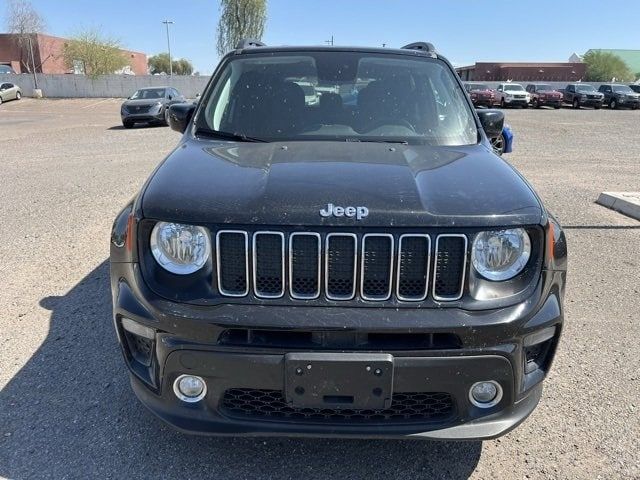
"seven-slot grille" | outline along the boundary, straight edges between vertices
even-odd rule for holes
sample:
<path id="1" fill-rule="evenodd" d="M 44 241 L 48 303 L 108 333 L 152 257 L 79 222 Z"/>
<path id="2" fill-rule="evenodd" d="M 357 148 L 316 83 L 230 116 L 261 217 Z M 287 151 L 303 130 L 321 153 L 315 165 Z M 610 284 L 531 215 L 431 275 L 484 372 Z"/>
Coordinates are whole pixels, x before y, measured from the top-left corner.
<path id="1" fill-rule="evenodd" d="M 252 292 L 257 298 L 270 299 L 282 298 L 287 293 L 292 299 L 308 300 L 319 299 L 323 294 L 326 299 L 337 301 L 353 300 L 357 296 L 366 301 L 387 301 L 394 295 L 400 301 L 414 302 L 423 301 L 430 295 L 437 301 L 454 301 L 463 296 L 467 257 L 467 237 L 461 234 L 443 234 L 434 236 L 434 242 L 428 234 L 405 234 L 396 236 L 383 233 L 369 233 L 359 236 L 352 233 L 332 232 L 324 235 L 314 232 L 296 232 L 288 234 L 276 231 L 259 231 L 252 233 L 239 230 L 221 230 L 216 233 L 216 266 L 218 290 L 222 296 L 243 297 Z"/>

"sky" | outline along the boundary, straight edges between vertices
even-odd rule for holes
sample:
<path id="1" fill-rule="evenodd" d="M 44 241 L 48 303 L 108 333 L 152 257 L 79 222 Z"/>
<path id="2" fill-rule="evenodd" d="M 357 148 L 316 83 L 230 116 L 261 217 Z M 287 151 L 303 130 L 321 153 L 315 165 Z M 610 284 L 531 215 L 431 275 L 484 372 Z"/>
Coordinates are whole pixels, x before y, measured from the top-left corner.
<path id="1" fill-rule="evenodd" d="M 632 7 L 625 2 L 613 2 L 604 9 L 602 1 L 580 0 L 567 10 L 565 2 L 538 0 L 532 2 L 519 0 L 467 0 L 445 1 L 409 0 L 268 0 L 267 21 L 263 41 L 270 45 L 318 45 L 334 36 L 335 45 L 382 46 L 398 47 L 416 41 L 429 41 L 455 65 L 466 65 L 481 61 L 566 61 L 573 52 L 581 54 L 591 48 L 640 49 L 640 32 L 636 7 Z M 151 55 L 167 51 L 166 30 L 161 20 L 168 19 L 175 22 L 170 27 L 172 56 L 189 59 L 201 74 L 211 74 L 218 60 L 215 47 L 216 27 L 219 16 L 219 0 L 30 0 L 33 5 L 46 21 L 48 34 L 67 37 L 84 28 L 98 28 L 107 36 L 118 39 L 125 48 Z M 1 26 L 5 24 L 5 0 L 0 0 Z"/>

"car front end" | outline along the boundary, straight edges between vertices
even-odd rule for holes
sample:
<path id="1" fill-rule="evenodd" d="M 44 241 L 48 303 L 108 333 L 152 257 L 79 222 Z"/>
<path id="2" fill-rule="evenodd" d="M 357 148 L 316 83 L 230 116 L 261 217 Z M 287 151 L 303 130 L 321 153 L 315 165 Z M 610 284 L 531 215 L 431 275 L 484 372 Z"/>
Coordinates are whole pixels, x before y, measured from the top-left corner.
<path id="1" fill-rule="evenodd" d="M 180 143 L 151 176 L 140 193 L 116 216 L 111 235 L 111 282 L 114 324 L 136 396 L 156 415 L 179 430 L 195 434 L 482 439 L 500 436 L 523 422 L 537 405 L 563 329 L 563 301 L 566 270 L 566 242 L 559 224 L 546 211 L 531 188 L 511 166 L 492 153 L 486 132 L 501 132 L 503 115 L 495 110 L 474 110 L 450 64 L 423 44 L 403 50 L 300 47 L 238 49 L 223 59 L 199 104 L 171 107 L 171 127 L 185 133 Z M 322 110 L 339 104 L 339 97 L 322 94 L 332 103 L 310 105 L 296 81 L 306 82 L 318 64 L 318 87 L 340 84 L 336 90 L 351 93 L 357 88 L 357 111 L 349 117 Z M 438 94 L 459 118 L 433 115 L 436 97 L 412 80 L 437 82 Z M 277 118 L 270 115 L 275 105 L 280 105 Z M 354 117 L 353 127 L 339 123 Z M 417 100 L 418 118 L 411 117 Z M 388 118 L 396 110 L 403 118 Z"/>
<path id="2" fill-rule="evenodd" d="M 505 90 L 503 96 L 504 101 L 507 105 L 512 106 L 528 106 L 531 100 L 531 97 L 529 93 L 523 90 Z"/>
<path id="3" fill-rule="evenodd" d="M 163 122 L 165 117 L 165 106 L 164 102 L 160 100 L 146 101 L 139 101 L 134 100 L 130 101 L 127 101 L 122 104 L 120 113 L 122 122 L 124 123 L 131 122 Z"/>

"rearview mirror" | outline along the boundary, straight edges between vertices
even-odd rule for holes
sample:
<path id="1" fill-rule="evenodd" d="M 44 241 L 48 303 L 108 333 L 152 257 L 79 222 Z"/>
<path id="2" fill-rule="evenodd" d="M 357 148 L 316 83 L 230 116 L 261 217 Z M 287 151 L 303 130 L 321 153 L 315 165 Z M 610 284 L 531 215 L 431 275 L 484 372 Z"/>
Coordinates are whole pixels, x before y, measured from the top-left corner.
<path id="1" fill-rule="evenodd" d="M 499 137 L 502 132 L 504 124 L 504 114 L 502 111 L 493 109 L 485 109 L 476 111 L 483 129 L 485 133 L 490 139 Z"/>
<path id="2" fill-rule="evenodd" d="M 184 133 L 190 122 L 197 105 L 195 105 L 188 103 L 179 103 L 169 106 L 169 124 L 172 129 L 181 133 Z"/>

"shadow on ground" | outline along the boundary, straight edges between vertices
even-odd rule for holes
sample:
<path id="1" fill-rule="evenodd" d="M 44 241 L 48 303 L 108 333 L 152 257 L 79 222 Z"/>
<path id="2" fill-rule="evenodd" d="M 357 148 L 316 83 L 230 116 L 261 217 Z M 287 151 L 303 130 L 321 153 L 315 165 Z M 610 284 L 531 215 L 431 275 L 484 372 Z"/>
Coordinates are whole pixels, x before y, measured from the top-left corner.
<path id="1" fill-rule="evenodd" d="M 249 478 L 253 479 L 300 478 L 363 478 L 370 479 L 467 478 L 474 470 L 481 456 L 482 443 L 441 443 L 425 441 L 385 441 L 266 438 L 222 438 L 186 436 L 172 430 L 153 417 L 138 403 L 130 389 L 111 323 L 108 262 L 105 261 L 62 297 L 49 297 L 41 300 L 41 305 L 51 311 L 49 335 L 36 353 L 0 393 L 0 476 L 14 479 L 115 477 L 120 478 Z"/>
<path id="2" fill-rule="evenodd" d="M 126 128 L 122 125 L 115 125 L 107 128 L 107 130 L 123 130 L 140 129 L 151 128 L 153 129 L 158 128 L 164 127 L 168 126 L 161 123 L 135 123 L 134 126 L 129 129 Z"/>

